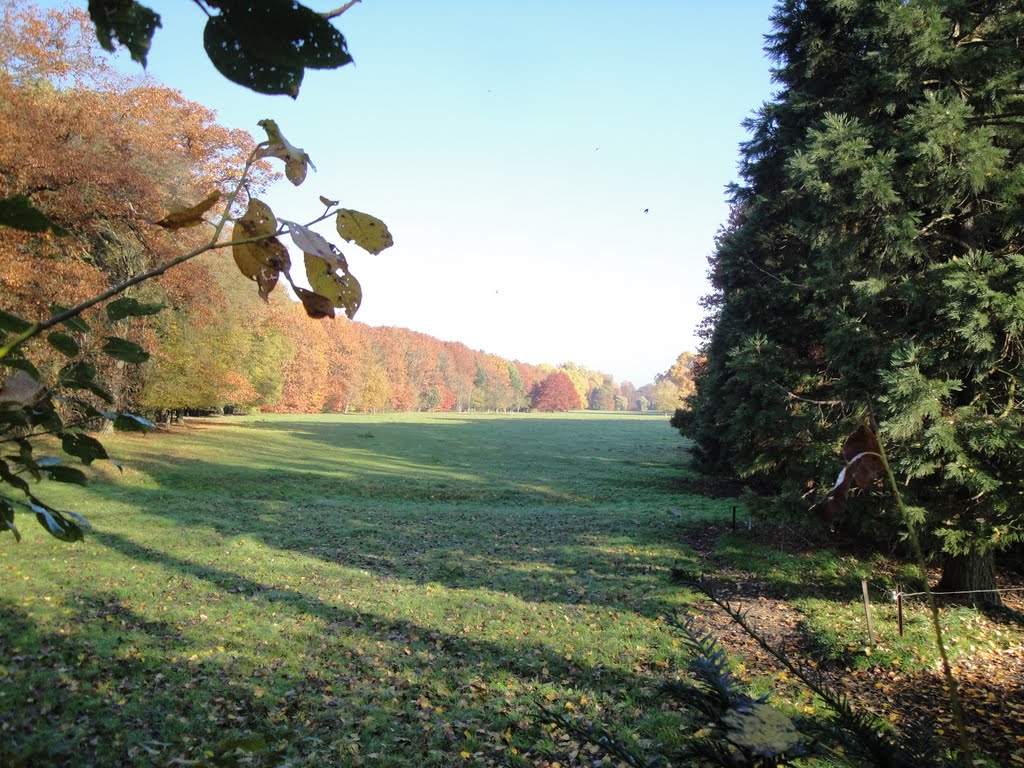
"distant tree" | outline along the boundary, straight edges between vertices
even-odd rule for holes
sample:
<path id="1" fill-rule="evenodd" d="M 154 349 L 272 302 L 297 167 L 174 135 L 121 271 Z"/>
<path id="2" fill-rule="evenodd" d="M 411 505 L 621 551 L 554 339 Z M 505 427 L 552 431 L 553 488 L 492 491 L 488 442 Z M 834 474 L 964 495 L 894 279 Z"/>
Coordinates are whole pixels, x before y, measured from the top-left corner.
<path id="1" fill-rule="evenodd" d="M 476 370 L 473 380 L 473 387 L 471 401 L 471 405 L 474 410 L 486 410 L 488 406 L 488 392 L 489 380 L 487 372 L 481 360 L 478 359 L 474 361 Z"/>
<path id="2" fill-rule="evenodd" d="M 518 411 L 527 409 L 530 404 L 530 400 L 528 392 L 519 369 L 516 364 L 512 362 L 508 362 L 507 366 L 512 400 L 511 409 Z"/>
<path id="3" fill-rule="evenodd" d="M 651 404 L 655 410 L 673 413 L 682 403 L 678 386 L 670 379 L 666 377 L 658 380 L 654 385 L 651 394 Z"/>
<path id="4" fill-rule="evenodd" d="M 532 408 L 541 411 L 563 411 L 577 409 L 582 405 L 578 392 L 568 374 L 561 370 L 556 370 L 538 384 L 532 399 Z"/>
<path id="5" fill-rule="evenodd" d="M 323 320 L 310 319 L 301 308 L 289 302 L 281 311 L 281 325 L 283 333 L 294 353 L 282 370 L 284 380 L 280 399 L 269 407 L 273 411 L 300 413 L 320 412 L 327 408 L 327 384 L 330 380 L 331 360 L 331 337 Z"/>
<path id="6" fill-rule="evenodd" d="M 695 352 L 685 351 L 679 355 L 674 363 L 662 376 L 670 381 L 676 386 L 680 398 L 687 398 L 695 392 L 694 373 L 699 366 L 700 358 Z"/>
<path id="7" fill-rule="evenodd" d="M 615 406 L 614 383 L 610 377 L 606 377 L 601 386 L 595 388 L 590 391 L 589 396 L 588 408 L 592 410 L 613 410 Z"/>
<path id="8" fill-rule="evenodd" d="M 361 392 L 357 407 L 364 412 L 375 413 L 385 410 L 389 405 L 390 390 L 387 372 L 383 365 L 378 362 L 372 364 L 367 372 L 365 385 Z"/>
<path id="9" fill-rule="evenodd" d="M 573 384 L 578 396 L 580 403 L 587 403 L 591 386 L 589 372 L 581 366 L 572 362 L 565 362 L 558 366 L 558 369 L 564 372 L 569 378 Z"/>
<path id="10" fill-rule="evenodd" d="M 637 389 L 632 382 L 624 381 L 618 385 L 618 393 L 626 400 L 627 404 L 623 410 L 637 410 L 637 402 L 638 394 Z"/>

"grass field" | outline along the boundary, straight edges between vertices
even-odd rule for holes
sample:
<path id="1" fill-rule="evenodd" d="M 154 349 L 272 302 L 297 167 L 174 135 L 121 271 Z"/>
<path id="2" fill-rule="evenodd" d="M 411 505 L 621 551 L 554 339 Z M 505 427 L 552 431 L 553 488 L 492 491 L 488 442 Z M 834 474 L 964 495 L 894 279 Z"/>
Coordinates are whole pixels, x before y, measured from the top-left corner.
<path id="1" fill-rule="evenodd" d="M 88 489 L 50 484 L 39 491 L 51 502 L 85 514 L 96 529 L 83 544 L 62 545 L 22 518 L 23 543 L 0 539 L 0 765 L 541 766 L 593 765 L 603 754 L 537 721 L 537 705 L 607 723 L 617 736 L 646 750 L 670 748 L 691 731 L 686 716 L 649 697 L 658 681 L 677 674 L 686 662 L 667 617 L 703 604 L 669 576 L 674 571 L 715 569 L 736 583 L 754 584 L 765 623 L 794 624 L 823 661 L 846 668 L 853 680 L 865 668 L 864 688 L 889 697 L 921 686 L 915 672 L 934 666 L 924 612 L 909 610 L 907 639 L 896 639 L 891 607 L 879 606 L 879 642 L 867 648 L 858 598 L 862 576 L 884 591 L 895 573 L 887 564 L 815 547 L 803 551 L 725 528 L 735 500 L 713 500 L 686 490 L 686 444 L 658 416 L 584 413 L 561 415 L 490 415 L 280 416 L 198 421 L 168 434 L 113 437 L 105 443 L 125 469 L 97 465 Z M 1020 629 L 993 624 L 967 608 L 951 612 L 955 654 L 978 647 L 994 654 L 1020 648 Z M 737 672 L 759 693 L 775 692 L 784 706 L 810 711 L 816 706 L 771 671 L 737 658 Z M 1021 692 L 1011 687 L 980 692 L 998 702 Z M 693 537 L 711 529 L 719 533 L 703 553 Z"/>
<path id="2" fill-rule="evenodd" d="M 175 760 L 228 762 L 247 751 L 256 764 L 451 765 L 452 760 L 515 765 L 557 760 L 565 745 L 534 724 L 537 702 L 634 726 L 643 690 L 677 660 L 676 646 L 662 619 L 691 598 L 666 578 L 674 563 L 692 555 L 679 539 L 673 507 L 693 518 L 722 516 L 725 503 L 674 492 L 685 451 L 677 435 L 658 416 L 581 414 L 556 416 L 418 415 L 250 418 L 197 423 L 173 434 L 111 438 L 107 450 L 126 466 L 122 475 L 108 465 L 87 489 L 46 486 L 47 499 L 86 515 L 96 529 L 84 544 L 61 545 L 23 519 L 24 542 L 0 545 L 3 620 L 0 624 L 0 764 L 173 764 Z M 656 709 L 640 717 L 639 738 L 670 740 L 679 723 Z"/>

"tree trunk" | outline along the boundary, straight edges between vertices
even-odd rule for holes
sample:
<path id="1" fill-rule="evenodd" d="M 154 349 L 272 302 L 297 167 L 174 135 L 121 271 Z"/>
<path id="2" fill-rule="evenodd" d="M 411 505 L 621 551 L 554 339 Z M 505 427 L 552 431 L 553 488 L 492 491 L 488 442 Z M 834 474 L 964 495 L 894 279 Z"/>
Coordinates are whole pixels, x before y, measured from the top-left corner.
<path id="1" fill-rule="evenodd" d="M 942 578 L 935 591 L 959 591 L 992 590 L 996 589 L 994 554 L 990 548 L 983 552 L 973 548 L 965 555 L 945 555 Z M 961 596 L 968 601 L 984 605 L 1002 607 L 1002 602 L 999 592 L 981 592 L 981 593 Z"/>

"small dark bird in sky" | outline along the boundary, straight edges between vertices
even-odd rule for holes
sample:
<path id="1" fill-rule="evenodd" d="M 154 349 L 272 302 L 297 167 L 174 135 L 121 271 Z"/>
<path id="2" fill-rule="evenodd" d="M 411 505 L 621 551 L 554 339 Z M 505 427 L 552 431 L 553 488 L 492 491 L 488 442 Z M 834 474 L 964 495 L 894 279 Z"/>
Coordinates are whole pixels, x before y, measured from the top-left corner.
<path id="1" fill-rule="evenodd" d="M 644 214 L 648 214 L 649 210 L 648 208 L 645 208 L 643 212 Z"/>

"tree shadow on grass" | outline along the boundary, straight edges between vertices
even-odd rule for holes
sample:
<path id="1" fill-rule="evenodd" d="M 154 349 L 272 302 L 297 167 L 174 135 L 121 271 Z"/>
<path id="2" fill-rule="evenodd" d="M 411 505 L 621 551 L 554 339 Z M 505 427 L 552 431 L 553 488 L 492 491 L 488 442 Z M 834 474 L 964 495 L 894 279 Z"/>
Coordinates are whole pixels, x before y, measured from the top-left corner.
<path id="1" fill-rule="evenodd" d="M 211 531 L 221 538 L 252 537 L 274 549 L 302 553 L 330 564 L 369 571 L 381 577 L 400 579 L 420 585 L 434 583 L 457 589 L 482 588 L 502 592 L 528 602 L 582 604 L 627 610 L 652 618 L 676 610 L 676 589 L 667 582 L 673 568 L 694 555 L 681 540 L 675 518 L 663 511 L 628 513 L 558 505 L 513 509 L 472 504 L 431 503 L 399 506 L 348 499 L 289 502 L 248 498 L 193 498 L 140 488 L 120 498 L 148 515 L 180 526 L 183 546 L 191 536 L 205 546 L 212 540 Z M 96 537 L 105 542 L 111 534 L 99 524 Z"/>
<path id="2" fill-rule="evenodd" d="M 553 685 L 563 690 L 639 691 L 654 679 L 633 669 L 611 668 L 568 657 L 541 643 L 520 638 L 504 643 L 478 639 L 295 592 L 144 546 L 118 533 L 98 533 L 101 543 L 132 561 L 154 565 L 210 591 L 210 604 L 231 600 L 228 632 L 237 614 L 248 613 L 250 621 L 292 623 L 299 639 L 286 653 L 272 635 L 261 640 L 249 629 L 254 647 L 211 647 L 215 641 L 205 616 L 168 615 L 167 621 L 139 614 L 117 592 L 81 590 L 67 601 L 69 616 L 57 631 L 43 632 L 25 611 L 0 605 L 0 645 L 9 695 L 20 703 L 2 717 L 6 735 L 0 750 L 2 765 L 130 764 L 142 760 L 207 759 L 242 746 L 254 753 L 253 764 L 279 764 L 282 757 L 335 763 L 358 753 L 359 744 L 376 742 L 394 752 L 375 761 L 379 765 L 449 765 L 464 744 L 467 730 L 496 736 L 484 750 L 499 759 L 512 744 L 498 736 L 534 711 L 532 701 L 513 700 L 488 688 L 501 679 L 509 690 L 524 691 Z M 516 737 L 521 751 L 541 738 L 532 725 Z M 151 609 L 168 611 L 166 603 Z"/>
<path id="3" fill-rule="evenodd" d="M 380 501 L 457 502 L 588 505 L 632 496 L 638 482 L 653 485 L 659 477 L 681 471 L 681 457 L 675 449 L 668 456 L 637 462 L 637 453 L 651 451 L 642 438 L 650 424 L 632 424 L 613 419 L 474 419 L 414 423 L 356 420 L 245 422 L 206 437 L 222 444 L 226 452 L 219 455 L 223 476 L 248 480 L 253 490 L 266 498 L 281 498 L 340 495 L 352 498 L 372 498 Z M 151 455 L 150 460 L 163 461 L 162 473 L 168 481 L 198 482 L 193 472 L 170 458 Z M 261 478 L 254 478 L 253 471 L 258 466 Z M 235 464 L 223 461 L 233 454 Z"/>
<path id="4" fill-rule="evenodd" d="M 297 441 L 270 440 L 260 424 L 214 436 L 228 447 L 210 458 L 149 452 L 133 462 L 154 480 L 145 487 L 124 487 L 112 493 L 148 514 L 198 529 L 211 528 L 221 536 L 252 535 L 274 548 L 307 553 L 323 560 L 421 584 L 435 583 L 458 588 L 489 588 L 532 602 L 589 603 L 655 616 L 674 611 L 677 603 L 667 579 L 672 568 L 692 554 L 680 541 L 678 513 L 693 518 L 721 516 L 725 503 L 658 491 L 644 497 L 623 482 L 661 479 L 673 466 L 657 460 L 644 467 L 627 463 L 638 453 L 636 446 L 620 449 L 613 434 L 606 440 L 581 441 L 562 433 L 576 422 L 547 420 L 538 434 L 535 422 L 499 420 L 500 430 L 486 420 L 435 424 L 319 423 L 276 421 L 272 428 L 298 436 Z M 490 450 L 505 454 L 506 462 L 480 456 Z M 589 443 L 570 456 L 570 449 L 579 442 Z"/>

